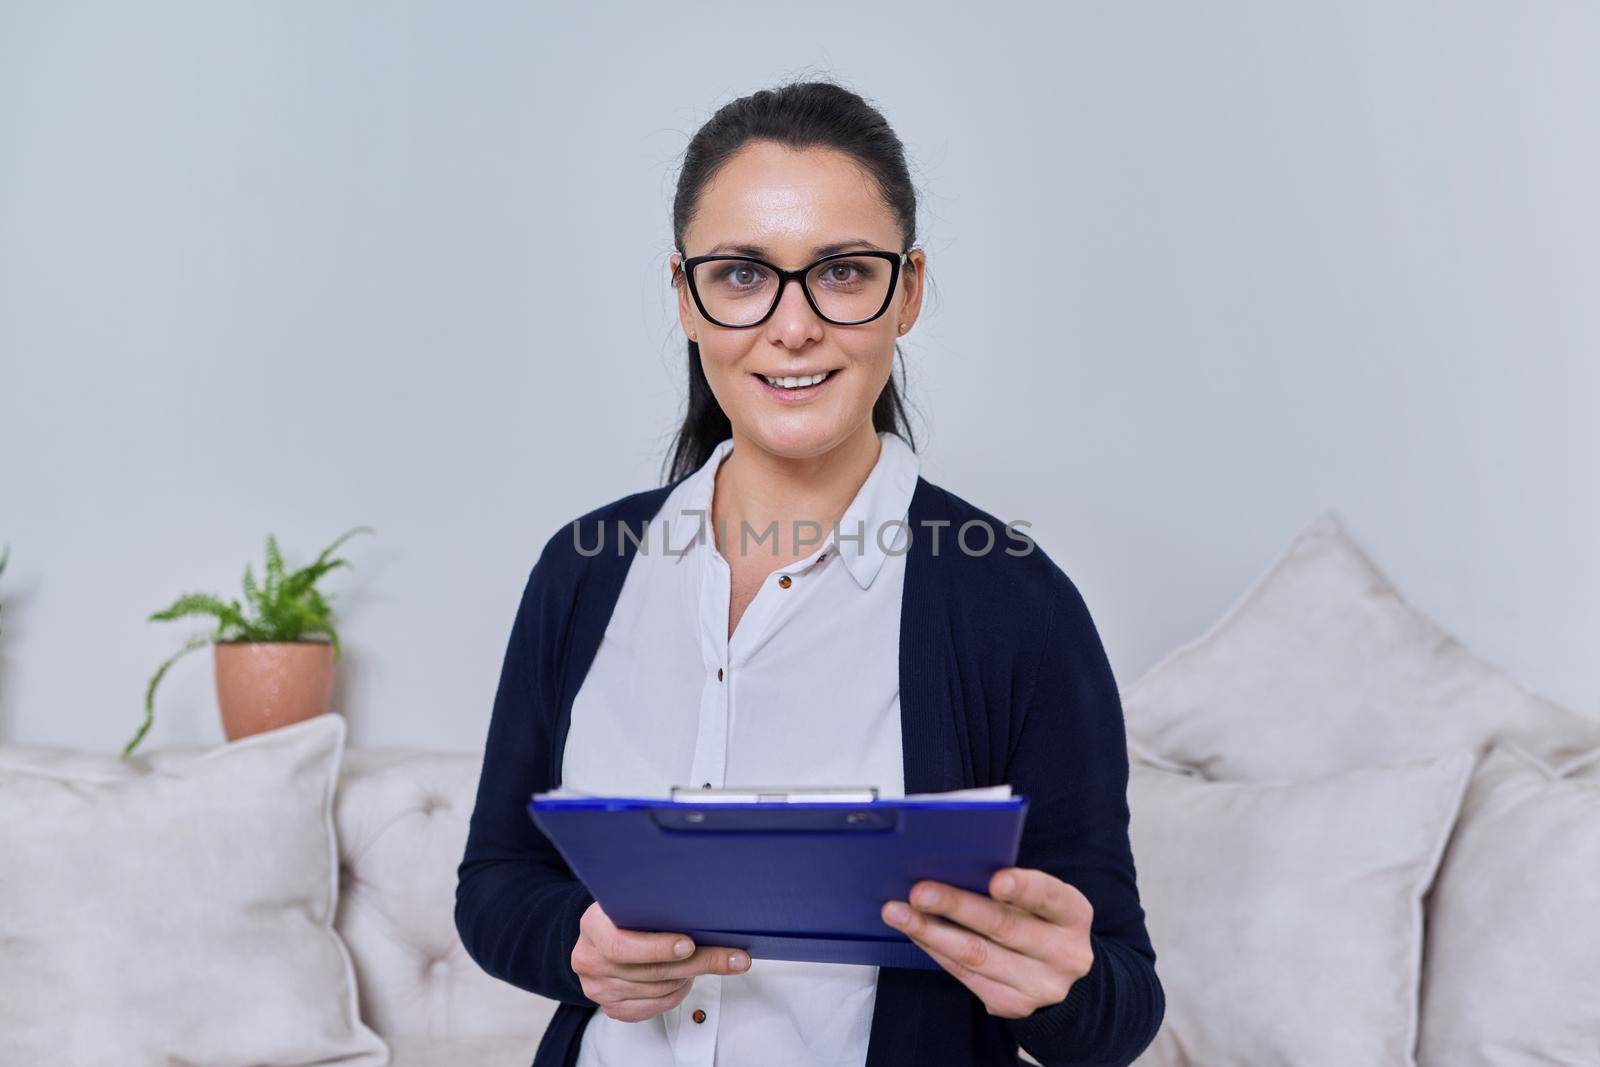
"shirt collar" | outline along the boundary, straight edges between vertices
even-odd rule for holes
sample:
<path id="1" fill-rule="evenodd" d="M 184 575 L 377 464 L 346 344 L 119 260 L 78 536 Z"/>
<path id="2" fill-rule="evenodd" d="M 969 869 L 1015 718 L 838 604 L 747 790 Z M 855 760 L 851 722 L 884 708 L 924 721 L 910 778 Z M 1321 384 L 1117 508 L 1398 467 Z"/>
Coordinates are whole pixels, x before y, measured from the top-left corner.
<path id="1" fill-rule="evenodd" d="M 921 467 L 917 455 L 898 435 L 885 431 L 877 431 L 881 446 L 877 462 L 838 522 L 837 530 L 824 530 L 824 544 L 816 546 L 810 554 L 776 569 L 779 574 L 802 571 L 823 551 L 839 555 L 861 589 L 869 588 L 890 552 L 902 553 L 909 531 L 904 525 Z M 667 517 L 670 534 L 668 546 L 680 559 L 704 541 L 696 536 L 709 531 L 716 470 L 734 445 L 731 436 L 718 443 L 704 464 L 685 479 Z"/>

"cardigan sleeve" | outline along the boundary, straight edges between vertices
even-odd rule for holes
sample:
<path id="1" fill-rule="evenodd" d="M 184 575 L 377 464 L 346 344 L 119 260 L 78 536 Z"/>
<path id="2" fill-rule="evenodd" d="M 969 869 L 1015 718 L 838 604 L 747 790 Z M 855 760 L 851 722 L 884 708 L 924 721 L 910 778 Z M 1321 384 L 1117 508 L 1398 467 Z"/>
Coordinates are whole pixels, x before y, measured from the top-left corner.
<path id="1" fill-rule="evenodd" d="M 1044 870 L 1079 889 L 1093 906 L 1090 935 L 1093 960 L 1089 971 L 1073 984 L 1064 1000 L 1007 1023 L 1013 1037 L 1045 1067 L 1122 1067 L 1132 1062 L 1154 1038 L 1164 1016 L 1164 997 L 1138 894 L 1129 834 L 1127 742 L 1119 692 L 1101 641 L 1079 591 L 1063 572 L 1057 572 L 1058 591 L 1047 623 L 1035 681 L 1013 743 L 1010 782 L 1030 799 L 1017 866 Z"/>
<path id="2" fill-rule="evenodd" d="M 512 626 L 495 695 L 477 792 L 463 858 L 458 868 L 454 921 L 466 951 L 486 972 L 524 990 L 567 1003 L 593 1006 L 570 962 L 582 915 L 594 899 L 525 810 L 532 793 L 553 788 L 551 737 L 558 695 L 557 674 L 574 600 L 573 564 L 559 550 L 559 533 L 551 538 L 529 576 Z"/>

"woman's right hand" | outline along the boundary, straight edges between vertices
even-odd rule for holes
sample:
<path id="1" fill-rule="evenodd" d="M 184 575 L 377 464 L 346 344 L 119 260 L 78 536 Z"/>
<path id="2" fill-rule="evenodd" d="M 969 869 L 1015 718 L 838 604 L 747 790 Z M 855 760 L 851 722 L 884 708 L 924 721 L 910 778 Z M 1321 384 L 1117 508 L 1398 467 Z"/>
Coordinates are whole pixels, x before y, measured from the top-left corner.
<path id="1" fill-rule="evenodd" d="M 587 908 L 580 920 L 580 935 L 570 958 L 586 996 L 597 1003 L 608 1017 L 628 1022 L 641 1022 L 676 1007 L 688 995 L 697 974 L 745 974 L 749 966 L 748 954 L 741 950 L 715 946 L 697 946 L 685 935 L 662 932 L 641 932 L 618 929 L 596 901 Z"/>

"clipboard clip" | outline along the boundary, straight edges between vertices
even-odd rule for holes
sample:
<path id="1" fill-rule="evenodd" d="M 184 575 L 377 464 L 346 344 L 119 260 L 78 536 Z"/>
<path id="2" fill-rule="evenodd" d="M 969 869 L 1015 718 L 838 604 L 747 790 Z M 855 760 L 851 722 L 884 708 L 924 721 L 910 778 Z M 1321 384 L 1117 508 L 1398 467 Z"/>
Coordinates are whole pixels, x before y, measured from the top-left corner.
<path id="1" fill-rule="evenodd" d="M 750 787 L 698 788 L 676 785 L 671 788 L 670 800 L 675 803 L 829 803 L 833 802 L 849 804 L 874 803 L 879 799 L 879 792 L 876 786 L 834 787 Z"/>

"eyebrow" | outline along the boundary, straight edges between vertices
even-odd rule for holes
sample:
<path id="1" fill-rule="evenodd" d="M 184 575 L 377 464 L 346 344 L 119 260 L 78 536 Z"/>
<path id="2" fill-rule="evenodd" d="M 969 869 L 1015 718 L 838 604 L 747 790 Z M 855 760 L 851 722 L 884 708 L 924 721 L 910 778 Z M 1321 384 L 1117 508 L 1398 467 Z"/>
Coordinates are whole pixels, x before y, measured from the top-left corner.
<path id="1" fill-rule="evenodd" d="M 841 252 L 870 250 L 877 251 L 891 251 L 877 247 L 873 242 L 861 238 L 852 238 L 824 245 L 814 246 L 810 252 L 815 259 Z M 772 257 L 769 251 L 761 245 L 723 242 L 708 250 L 705 254 L 735 254 L 767 259 Z"/>

